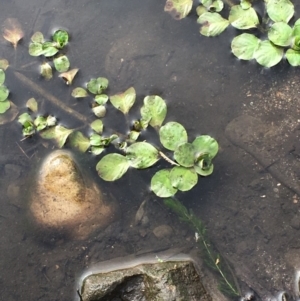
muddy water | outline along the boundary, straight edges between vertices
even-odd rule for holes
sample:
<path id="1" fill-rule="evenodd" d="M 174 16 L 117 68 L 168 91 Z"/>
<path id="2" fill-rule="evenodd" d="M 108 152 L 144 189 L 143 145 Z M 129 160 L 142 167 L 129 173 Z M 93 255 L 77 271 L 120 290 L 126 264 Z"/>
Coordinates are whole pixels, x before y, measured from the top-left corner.
<path id="1" fill-rule="evenodd" d="M 73 84 L 80 87 L 92 77 L 105 76 L 110 80 L 109 95 L 134 85 L 140 103 L 145 95 L 157 94 L 166 99 L 168 106 L 168 119 L 180 122 L 187 128 L 191 138 L 200 134 L 208 134 L 218 139 L 221 150 L 215 161 L 215 170 L 212 176 L 201 180 L 193 191 L 178 195 L 179 199 L 205 222 L 210 239 L 232 268 L 240 284 L 243 294 L 252 289 L 262 301 L 285 290 L 295 299 L 295 274 L 300 267 L 299 214 L 299 196 L 291 189 L 281 183 L 251 155 L 251 149 L 237 147 L 225 137 L 225 129 L 229 122 L 240 115 L 248 114 L 271 126 L 280 128 L 279 134 L 293 140 L 283 139 L 281 145 L 285 143 L 285 151 L 294 145 L 298 136 L 289 133 L 297 131 L 299 115 L 297 79 L 297 71 L 283 63 L 271 70 L 266 70 L 253 63 L 244 63 L 236 60 L 230 52 L 229 43 L 235 32 L 231 28 L 218 38 L 210 39 L 199 36 L 195 13 L 180 22 L 174 20 L 163 11 L 164 1 L 150 0 L 139 1 L 133 0 L 124 2 L 107 0 L 95 1 L 33 1 L 27 0 L 3 3 L 0 13 L 1 21 L 8 17 L 17 18 L 22 25 L 25 35 L 16 52 L 2 39 L 0 46 L 1 57 L 8 59 L 20 72 L 74 109 L 91 118 L 88 100 L 76 101 L 70 96 L 72 88 L 64 85 L 56 76 L 49 82 L 42 81 L 38 74 L 38 66 L 43 59 L 28 57 L 28 44 L 34 31 L 41 31 L 49 38 L 54 29 L 61 27 L 67 29 L 72 36 L 66 51 L 72 66 L 81 69 Z M 182 247 L 184 251 L 198 250 L 194 240 L 194 234 L 162 205 L 161 201 L 149 193 L 149 181 L 153 171 L 131 171 L 116 183 L 104 183 L 96 176 L 94 168 L 97 159 L 85 155 L 78 158 L 82 165 L 94 176 L 98 183 L 108 194 L 113 193 L 122 208 L 123 217 L 100 233 L 96 233 L 86 241 L 69 241 L 57 236 L 46 237 L 31 226 L 27 216 L 27 203 L 31 179 L 39 162 L 51 149 L 52 145 L 42 145 L 38 137 L 21 141 L 20 127 L 14 122 L 0 127 L 0 183 L 1 201 L 0 224 L 1 235 L 0 244 L 0 277 L 1 289 L 0 300 L 71 300 L 76 297 L 77 281 L 84 270 L 101 261 L 134 254 L 154 254 L 172 247 Z M 11 98 L 23 111 L 28 98 L 37 97 L 42 101 L 41 112 L 52 113 L 67 127 L 80 127 L 78 120 L 64 113 L 18 80 L 11 69 L 7 71 L 7 85 L 11 91 Z M 126 122 L 121 114 L 110 109 L 104 124 L 122 131 Z M 143 227 L 134 225 L 135 215 L 140 205 L 147 198 L 146 212 L 149 222 Z M 173 234 L 159 240 L 153 233 L 154 228 L 164 224 L 171 226 Z M 137 103 L 130 118 L 136 118 L 139 106 Z M 148 133 L 146 139 L 155 142 L 155 133 Z M 263 134 L 259 143 L 264 143 Z"/>

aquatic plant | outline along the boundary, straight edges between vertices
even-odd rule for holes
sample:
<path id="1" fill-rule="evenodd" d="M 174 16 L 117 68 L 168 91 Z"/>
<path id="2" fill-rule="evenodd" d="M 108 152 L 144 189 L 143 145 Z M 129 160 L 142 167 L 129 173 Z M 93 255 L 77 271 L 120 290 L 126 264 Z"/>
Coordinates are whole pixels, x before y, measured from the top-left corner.
<path id="1" fill-rule="evenodd" d="M 234 297 L 241 295 L 237 280 L 235 279 L 234 275 L 231 270 L 228 263 L 222 258 L 220 254 L 216 253 L 211 243 L 207 237 L 205 227 L 200 219 L 194 215 L 191 211 L 188 211 L 186 207 L 179 201 L 173 198 L 169 198 L 164 200 L 164 204 L 178 215 L 179 219 L 184 222 L 188 224 L 193 231 L 195 231 L 195 239 L 197 243 L 199 243 L 202 249 L 205 256 L 205 263 L 212 269 L 218 273 L 219 277 L 219 287 L 220 291 L 227 295 Z"/>
<path id="2" fill-rule="evenodd" d="M 293 3 L 288 0 L 268 0 L 260 1 L 256 6 L 260 5 L 264 12 L 260 17 L 257 11 L 252 5 L 253 0 L 240 0 L 240 4 L 234 4 L 230 1 L 212 0 L 200 0 L 201 4 L 197 7 L 196 11 L 199 16 L 197 22 L 202 25 L 199 32 L 204 36 L 211 37 L 219 35 L 230 25 L 239 30 L 247 31 L 255 29 L 254 33 L 245 32 L 235 37 L 231 43 L 231 49 L 233 54 L 238 58 L 244 60 L 250 60 L 254 59 L 261 65 L 265 67 L 271 67 L 279 63 L 284 56 L 284 51 L 286 58 L 290 65 L 295 66 L 300 66 L 300 18 L 292 26 L 288 24 L 295 13 Z M 181 17 L 179 19 L 186 17 L 192 8 L 193 0 L 167 0 L 165 10 Z M 227 18 L 221 14 L 227 4 L 229 11 Z"/>

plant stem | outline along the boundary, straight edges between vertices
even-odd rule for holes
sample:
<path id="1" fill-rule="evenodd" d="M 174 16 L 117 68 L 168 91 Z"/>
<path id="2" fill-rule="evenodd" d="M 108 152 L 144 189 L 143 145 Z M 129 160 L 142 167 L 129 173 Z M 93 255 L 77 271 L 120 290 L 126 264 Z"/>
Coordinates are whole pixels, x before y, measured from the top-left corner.
<path id="1" fill-rule="evenodd" d="M 67 113 L 71 115 L 82 122 L 86 124 L 89 123 L 88 118 L 64 104 L 64 103 L 54 96 L 39 86 L 24 75 L 19 72 L 15 71 L 14 70 L 14 74 L 21 82 L 29 87 L 35 92 L 44 97 L 49 101 Z"/>
<path id="2" fill-rule="evenodd" d="M 163 152 L 159 151 L 160 156 L 165 160 L 172 165 L 180 166 L 180 165 L 172 160 L 166 156 Z"/>

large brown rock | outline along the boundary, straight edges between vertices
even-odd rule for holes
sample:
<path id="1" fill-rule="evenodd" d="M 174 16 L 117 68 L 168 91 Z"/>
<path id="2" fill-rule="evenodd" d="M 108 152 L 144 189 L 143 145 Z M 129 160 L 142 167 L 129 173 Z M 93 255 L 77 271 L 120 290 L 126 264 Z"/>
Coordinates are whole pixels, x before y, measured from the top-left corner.
<path id="1" fill-rule="evenodd" d="M 30 213 L 39 229 L 47 231 L 56 231 L 73 239 L 84 239 L 95 230 L 105 228 L 117 218 L 117 207 L 113 201 L 105 202 L 103 195 L 95 183 L 90 178 L 84 178 L 70 152 L 58 150 L 53 152 L 45 159 L 40 168 L 36 182 L 36 186 L 32 194 L 30 204 Z"/>

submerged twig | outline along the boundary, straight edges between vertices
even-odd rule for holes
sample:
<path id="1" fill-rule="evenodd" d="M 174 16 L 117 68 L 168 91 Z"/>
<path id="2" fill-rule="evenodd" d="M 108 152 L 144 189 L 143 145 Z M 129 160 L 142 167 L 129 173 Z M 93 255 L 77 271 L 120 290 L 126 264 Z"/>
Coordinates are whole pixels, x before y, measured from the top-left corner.
<path id="1" fill-rule="evenodd" d="M 25 152 L 17 142 L 16 143 L 17 145 L 21 151 L 26 157 L 28 159 L 30 159 Z"/>
<path id="2" fill-rule="evenodd" d="M 14 70 L 14 75 L 23 83 L 28 86 L 37 93 L 44 97 L 49 101 L 67 113 L 73 116 L 77 119 L 84 123 L 88 123 L 88 121 L 87 117 L 72 109 L 66 105 L 57 98 L 42 88 L 25 76 L 19 72 L 15 71 Z"/>

